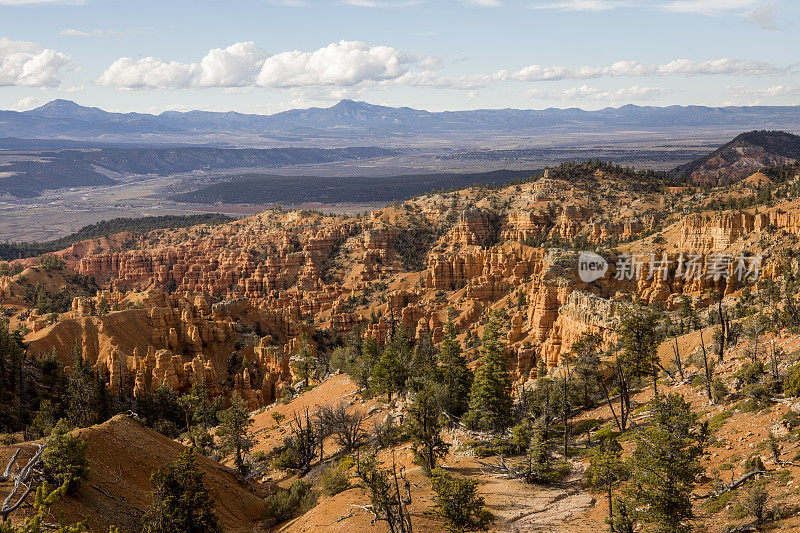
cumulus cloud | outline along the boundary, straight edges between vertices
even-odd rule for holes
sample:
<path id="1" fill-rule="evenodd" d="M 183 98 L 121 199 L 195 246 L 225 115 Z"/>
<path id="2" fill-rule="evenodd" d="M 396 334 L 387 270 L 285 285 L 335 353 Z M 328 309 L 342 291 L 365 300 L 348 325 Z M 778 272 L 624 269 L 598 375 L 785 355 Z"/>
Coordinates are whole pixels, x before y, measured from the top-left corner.
<path id="1" fill-rule="evenodd" d="M 441 73 L 442 57 L 406 54 L 390 46 L 373 45 L 358 41 L 339 41 L 313 51 L 289 51 L 271 54 L 251 42 L 239 42 L 225 48 L 212 49 L 197 62 L 182 62 L 153 57 L 138 59 L 123 57 L 113 61 L 97 80 L 96 84 L 126 89 L 222 88 L 241 91 L 259 87 L 289 90 L 298 89 L 325 88 L 329 93 L 342 88 L 386 88 L 394 86 L 434 87 L 467 90 L 474 90 L 505 82 L 537 82 L 624 77 L 639 78 L 643 77 L 736 76 L 766 77 L 795 73 L 796 67 L 784 67 L 765 62 L 737 60 L 727 58 L 705 61 L 678 59 L 662 64 L 647 64 L 636 61 L 618 61 L 608 65 L 579 67 L 532 65 L 516 70 L 501 70 L 494 73 L 450 76 Z"/>
<path id="2" fill-rule="evenodd" d="M 255 86 L 284 88 L 318 86 L 350 86 L 369 81 L 378 82 L 398 78 L 407 72 L 406 64 L 417 63 L 435 66 L 436 60 L 407 56 L 392 47 L 371 45 L 356 41 L 340 41 L 311 52 L 291 51 L 270 55 L 251 42 L 236 43 L 224 49 L 213 49 L 198 63 L 169 62 L 160 58 L 150 57 L 139 59 L 124 57 L 113 62 L 97 80 L 97 84 L 124 88 L 238 87 Z"/>
<path id="3" fill-rule="evenodd" d="M 559 91 L 552 91 L 530 90 L 525 93 L 538 99 L 547 100 L 572 101 L 607 101 L 611 102 L 624 101 L 637 101 L 654 100 L 669 94 L 667 90 L 657 87 L 636 86 L 614 90 L 593 87 L 586 85 Z"/>
<path id="4" fill-rule="evenodd" d="M 60 83 L 61 69 L 70 63 L 70 57 L 62 53 L 49 49 L 44 49 L 36 43 L 21 41 L 15 41 L 5 38 L 0 38 L 0 86 L 57 87 Z"/>
<path id="5" fill-rule="evenodd" d="M 157 57 L 146 57 L 142 59 L 135 59 L 127 57 L 123 57 L 114 61 L 97 80 L 98 85 L 112 86 L 120 88 L 135 89 L 149 88 L 156 89 L 188 87 L 197 79 L 200 71 L 199 65 L 176 62 L 167 62 Z"/>
<path id="6" fill-rule="evenodd" d="M 252 42 L 240 42 L 223 49 L 212 49 L 200 62 L 200 76 L 197 81 L 200 86 L 217 86 L 228 87 L 249 85 L 259 71 L 261 66 L 268 56 L 266 51 L 258 47 Z"/>
<path id="7" fill-rule="evenodd" d="M 363 42 L 351 41 L 339 41 L 313 52 L 286 52 L 274 55 L 266 59 L 256 79 L 256 84 L 265 87 L 289 87 L 323 85 L 354 85 L 368 80 L 378 81 L 396 78 L 405 73 L 404 63 L 410 62 L 408 58 L 392 47 L 384 46 L 371 46 Z"/>
<path id="8" fill-rule="evenodd" d="M 595 67 L 586 66 L 578 67 L 531 65 L 515 71 L 503 70 L 496 73 L 495 77 L 500 80 L 533 81 L 556 81 L 574 79 L 592 79 L 604 77 L 680 76 L 720 75 L 741 76 L 774 76 L 788 73 L 790 69 L 763 62 L 738 60 L 724 58 L 700 62 L 687 59 L 677 59 L 665 64 L 657 65 L 647 65 L 634 61 L 619 61 L 607 66 Z"/>

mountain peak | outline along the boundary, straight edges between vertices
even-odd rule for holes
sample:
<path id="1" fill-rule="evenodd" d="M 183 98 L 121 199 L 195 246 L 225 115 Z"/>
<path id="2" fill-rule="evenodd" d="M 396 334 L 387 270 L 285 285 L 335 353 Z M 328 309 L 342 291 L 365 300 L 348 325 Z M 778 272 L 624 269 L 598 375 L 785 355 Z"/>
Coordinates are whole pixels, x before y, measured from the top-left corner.
<path id="1" fill-rule="evenodd" d="M 800 136 L 781 131 L 756 130 L 743 133 L 708 155 L 674 169 L 673 174 L 689 177 L 695 182 L 704 182 L 719 183 L 735 180 L 757 171 L 766 166 L 776 165 L 800 160 Z"/>
<path id="2" fill-rule="evenodd" d="M 111 114 L 96 107 L 90 107 L 82 106 L 73 101 L 65 99 L 54 99 L 46 104 L 26 112 L 26 114 L 49 118 L 76 119 L 83 119 L 104 117 Z"/>

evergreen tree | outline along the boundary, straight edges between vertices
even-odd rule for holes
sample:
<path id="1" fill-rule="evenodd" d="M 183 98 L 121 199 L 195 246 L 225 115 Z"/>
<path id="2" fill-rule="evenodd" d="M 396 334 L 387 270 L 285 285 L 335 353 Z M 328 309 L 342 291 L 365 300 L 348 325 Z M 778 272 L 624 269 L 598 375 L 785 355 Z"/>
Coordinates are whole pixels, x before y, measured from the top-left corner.
<path id="1" fill-rule="evenodd" d="M 404 388 L 409 375 L 409 370 L 407 364 L 410 358 L 410 352 L 405 331 L 401 327 L 397 332 L 386 344 L 380 358 L 374 368 L 370 380 L 372 389 L 379 394 L 386 394 L 390 403 L 394 394 L 401 392 Z"/>
<path id="2" fill-rule="evenodd" d="M 511 395 L 511 380 L 505 353 L 505 346 L 501 339 L 500 322 L 498 317 L 492 316 L 485 327 L 478 368 L 471 388 L 469 400 L 469 410 L 465 416 L 464 421 L 468 428 L 498 431 L 502 431 L 510 425 L 512 420 L 511 415 L 513 403 Z"/>
<path id="3" fill-rule="evenodd" d="M 151 475 L 151 482 L 155 489 L 153 495 L 154 502 L 143 518 L 143 533 L 208 533 L 221 531 L 214 509 L 214 503 L 208 490 L 203 483 L 203 473 L 199 470 L 196 457 L 190 449 L 185 449 L 175 462 L 159 469 Z"/>
<path id="4" fill-rule="evenodd" d="M 427 386 L 415 396 L 414 401 L 408 410 L 407 429 L 412 441 L 412 447 L 415 458 L 415 462 L 421 466 L 427 476 L 434 470 L 437 458 L 446 456 L 448 446 L 441 437 L 440 411 L 433 393 Z"/>
<path id="5" fill-rule="evenodd" d="M 244 402 L 238 393 L 234 393 L 231 402 L 231 407 L 217 414 L 220 424 L 217 431 L 223 453 L 235 453 L 234 461 L 237 468 L 243 476 L 248 470 L 244 462 L 244 455 L 248 454 L 254 445 L 254 440 L 249 429 L 254 422 Z"/>
<path id="6" fill-rule="evenodd" d="M 618 329 L 623 355 L 628 365 L 632 366 L 637 374 L 651 374 L 654 390 L 657 394 L 657 379 L 660 362 L 658 361 L 657 348 L 663 338 L 663 333 L 659 327 L 662 316 L 658 312 L 646 307 L 636 306 L 622 311 Z"/>
<path id="7" fill-rule="evenodd" d="M 442 406 L 445 413 L 454 418 L 458 418 L 467 411 L 469 395 L 473 377 L 472 372 L 467 366 L 466 358 L 462 355 L 460 342 L 456 339 L 456 329 L 451 319 L 444 328 L 444 335 L 439 348 L 439 358 L 441 365 L 441 380 L 443 387 Z"/>
<path id="8" fill-rule="evenodd" d="M 652 525 L 659 531 L 680 532 L 689 531 L 690 527 L 687 522 L 693 515 L 690 497 L 697 477 L 703 469 L 699 462 L 705 437 L 704 426 L 697 427 L 698 417 L 680 394 L 671 394 L 667 396 L 657 395 L 649 404 L 654 424 L 636 434 L 636 446 L 631 459 L 631 481 L 626 492 L 627 506 L 639 522 Z"/>
<path id="9" fill-rule="evenodd" d="M 90 470 L 86 455 L 87 443 L 78 437 L 70 434 L 67 422 L 62 419 L 55 427 L 50 435 L 49 441 L 42 455 L 42 467 L 46 478 L 57 486 L 65 486 L 67 494 L 75 494 L 81 482 L 90 479 Z"/>
<path id="10" fill-rule="evenodd" d="M 448 531 L 460 533 L 466 531 L 485 530 L 493 519 L 493 515 L 485 507 L 483 497 L 477 496 L 478 481 L 470 479 L 453 477 L 440 468 L 433 472 L 432 484 L 435 494 L 435 513 L 443 520 L 445 527 Z"/>
<path id="11" fill-rule="evenodd" d="M 316 374 L 317 370 L 317 360 L 308 344 L 308 340 L 304 334 L 301 338 L 301 347 L 297 354 L 292 359 L 292 366 L 294 374 L 301 380 L 305 382 L 306 386 L 310 385 L 312 380 Z"/>
<path id="12" fill-rule="evenodd" d="M 420 390 L 424 386 L 426 382 L 439 382 L 439 368 L 437 364 L 436 350 L 431 335 L 427 332 L 418 339 L 413 351 L 411 359 L 410 371 L 411 377 L 411 388 L 414 390 Z"/>
<path id="13" fill-rule="evenodd" d="M 21 397 L 22 365 L 23 351 L 21 337 L 17 334 L 9 331 L 9 323 L 6 319 L 0 318 L 0 432 L 19 430 L 21 421 L 23 399 Z"/>
<path id="14" fill-rule="evenodd" d="M 589 468 L 586 473 L 589 484 L 597 489 L 607 491 L 608 505 L 608 522 L 610 526 L 610 531 L 614 533 L 613 492 L 615 485 L 626 478 L 628 474 L 627 468 L 622 459 L 622 447 L 614 437 L 604 437 L 593 451 Z"/>
<path id="15" fill-rule="evenodd" d="M 96 406 L 95 402 L 98 396 L 96 378 L 90 366 L 85 362 L 80 342 L 76 341 L 72 354 L 72 365 L 70 369 L 68 390 L 69 396 L 68 416 L 73 425 L 77 427 L 88 427 L 97 421 Z"/>

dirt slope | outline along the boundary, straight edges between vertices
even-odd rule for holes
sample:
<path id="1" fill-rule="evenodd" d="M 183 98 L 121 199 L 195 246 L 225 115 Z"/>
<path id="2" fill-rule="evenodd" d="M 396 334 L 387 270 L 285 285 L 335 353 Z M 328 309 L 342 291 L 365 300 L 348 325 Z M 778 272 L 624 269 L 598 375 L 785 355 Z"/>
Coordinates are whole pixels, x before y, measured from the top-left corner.
<path id="1" fill-rule="evenodd" d="M 63 499 L 52 510 L 55 522 L 62 511 L 67 522 L 88 518 L 91 532 L 107 532 L 111 524 L 129 532 L 139 532 L 141 516 L 150 504 L 150 475 L 154 470 L 175 460 L 185 447 L 142 425 L 125 415 L 119 415 L 105 423 L 77 431 L 78 435 L 88 443 L 87 455 L 91 470 L 91 480 L 83 484 L 76 496 Z M 216 505 L 216 510 L 226 532 L 248 532 L 256 530 L 263 507 L 263 500 L 240 485 L 230 470 L 204 457 L 199 457 L 199 464 Z M 0 450 L 0 462 L 5 465 L 18 446 L 2 446 Z M 1 484 L 0 497 L 8 493 L 8 484 Z"/>

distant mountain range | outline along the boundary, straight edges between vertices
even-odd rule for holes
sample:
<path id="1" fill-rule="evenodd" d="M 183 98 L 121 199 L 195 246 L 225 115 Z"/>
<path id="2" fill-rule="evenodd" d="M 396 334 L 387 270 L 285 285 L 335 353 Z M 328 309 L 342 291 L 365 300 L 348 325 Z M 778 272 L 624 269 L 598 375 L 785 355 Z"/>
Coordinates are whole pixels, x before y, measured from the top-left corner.
<path id="1" fill-rule="evenodd" d="M 340 138 L 356 138 L 360 136 L 423 135 L 488 132 L 509 134 L 547 130 L 571 131 L 646 130 L 668 131 L 681 128 L 800 129 L 800 106 L 778 107 L 710 107 L 696 106 L 642 107 L 633 105 L 590 111 L 575 108 L 535 110 L 502 109 L 432 112 L 405 107 L 395 108 L 344 99 L 333 107 L 291 110 L 271 115 L 244 114 L 235 112 L 169 111 L 157 115 L 137 113 L 112 113 L 93 107 L 85 107 L 68 100 L 55 100 L 26 112 L 0 111 L 0 137 L 83 139 L 138 139 L 145 136 L 186 140 L 197 139 L 208 143 L 208 135 L 224 133 L 235 135 L 286 136 L 288 141 L 317 136 Z"/>
<path id="2" fill-rule="evenodd" d="M 800 160 L 800 136 L 780 131 L 753 131 L 743 133 L 708 155 L 674 169 L 671 174 L 688 177 L 695 183 L 709 182 L 720 183 L 737 179 L 766 167 L 780 165 Z"/>

